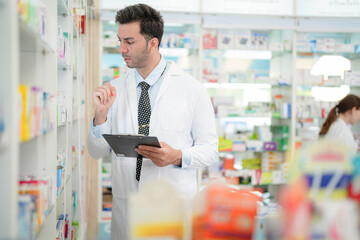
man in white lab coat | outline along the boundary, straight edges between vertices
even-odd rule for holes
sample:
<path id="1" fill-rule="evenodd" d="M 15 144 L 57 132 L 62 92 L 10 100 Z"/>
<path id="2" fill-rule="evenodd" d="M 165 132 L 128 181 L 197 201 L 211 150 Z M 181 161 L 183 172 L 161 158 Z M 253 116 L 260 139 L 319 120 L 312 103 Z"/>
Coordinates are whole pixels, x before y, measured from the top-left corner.
<path id="1" fill-rule="evenodd" d="M 191 197 L 196 193 L 197 187 L 196 169 L 202 167 L 209 166 L 218 160 L 218 138 L 216 133 L 214 113 L 210 99 L 205 89 L 201 83 L 180 69 L 174 62 L 166 61 L 159 52 L 159 47 L 163 33 L 164 26 L 162 17 L 159 12 L 144 4 L 138 4 L 124 8 L 116 13 L 116 21 L 119 25 L 117 35 L 120 42 L 119 50 L 127 66 L 132 69 L 125 75 L 93 90 L 93 99 L 96 107 L 95 116 L 88 134 L 88 145 L 89 153 L 95 158 L 100 158 L 109 153 L 110 147 L 101 135 L 122 133 L 133 134 L 141 133 L 140 128 L 147 127 L 148 135 L 158 137 L 162 148 L 139 146 L 136 150 L 144 159 L 118 157 L 112 152 L 112 175 L 113 199 L 111 236 L 113 240 L 128 240 L 127 199 L 130 193 L 136 192 L 149 178 L 159 178 L 171 182 L 181 195 L 185 197 Z M 139 124 L 138 116 L 142 118 L 144 106 L 138 107 L 139 102 L 143 103 L 146 96 L 151 106 L 150 124 Z M 143 95 L 142 82 L 149 84 L 147 95 Z"/>

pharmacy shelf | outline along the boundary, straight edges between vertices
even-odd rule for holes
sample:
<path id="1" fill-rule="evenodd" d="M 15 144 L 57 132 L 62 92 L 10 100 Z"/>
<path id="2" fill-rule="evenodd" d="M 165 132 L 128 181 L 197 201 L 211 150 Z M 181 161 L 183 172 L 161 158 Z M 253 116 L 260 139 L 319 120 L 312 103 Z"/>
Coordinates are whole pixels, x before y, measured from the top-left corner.
<path id="1" fill-rule="evenodd" d="M 79 30 L 76 25 L 74 21 L 72 25 L 73 25 L 73 35 L 75 38 L 78 37 L 79 33 Z"/>
<path id="2" fill-rule="evenodd" d="M 261 83 L 240 83 L 242 82 L 236 83 L 237 82 L 231 83 L 221 83 L 217 82 L 213 83 L 207 82 L 202 84 L 204 85 L 203 86 L 210 89 L 213 88 L 233 89 L 242 89 L 246 90 L 257 89 L 262 89 L 281 88 L 290 88 L 293 86 L 290 84 L 281 84 Z"/>
<path id="3" fill-rule="evenodd" d="M 348 86 L 350 88 L 360 88 L 360 85 L 352 85 L 340 84 L 342 85 L 327 84 L 325 81 L 324 84 L 300 84 L 296 86 L 296 88 L 300 88 L 307 89 L 315 87 L 324 88 L 338 88 L 344 86 Z M 310 95 L 309 97 L 311 97 Z"/>
<path id="4" fill-rule="evenodd" d="M 274 88 L 283 88 L 292 87 L 292 84 L 271 84 L 271 87 Z"/>
<path id="5" fill-rule="evenodd" d="M 108 188 L 112 188 L 111 178 L 111 174 L 109 173 L 102 173 L 102 187 Z M 104 180 L 104 178 L 110 178 L 110 180 Z"/>
<path id="6" fill-rule="evenodd" d="M 67 175 L 66 178 L 65 184 L 67 184 L 69 182 L 71 175 Z"/>
<path id="7" fill-rule="evenodd" d="M 252 118 L 261 119 L 270 119 L 273 117 L 270 115 L 264 115 L 266 116 L 258 115 L 234 115 L 232 116 L 216 116 L 216 119 L 220 119 L 224 121 L 240 121 L 244 119 Z"/>
<path id="8" fill-rule="evenodd" d="M 54 214 L 55 214 L 56 211 L 54 210 L 54 206 L 51 206 L 49 209 L 47 216 L 45 216 L 44 223 L 40 226 L 38 231 L 35 234 L 35 238 L 38 239 L 48 222 L 47 220 Z"/>
<path id="9" fill-rule="evenodd" d="M 19 129 L 26 129 L 32 123 L 20 121 L 19 102 L 20 98 L 26 104 L 32 101 L 34 90 L 30 87 L 34 86 L 54 96 L 47 106 L 47 110 L 43 115 L 50 119 L 56 121 L 57 91 L 63 91 L 67 98 L 66 109 L 75 109 L 84 106 L 78 101 L 70 101 L 77 96 L 85 96 L 85 87 L 89 80 L 84 78 L 87 64 L 85 41 L 85 33 L 74 41 L 74 34 L 79 32 L 75 25 L 72 10 L 72 5 L 86 13 L 87 5 L 86 1 L 80 0 L 13 1 L 6 1 L 0 0 L 1 5 L 0 10 L 0 25 L 3 30 L 0 62 L 0 71 L 6 81 L 2 84 L 0 94 L 0 99 L 6 99 L 6 105 L 0 107 L 1 117 L 5 116 L 6 128 L 6 136 L 12 136 L 5 145 L 0 146 L 0 159 L 10 159 L 1 166 L 0 182 L 6 184 L 0 188 L 5 190 L 4 197 L 0 202 L 0 239 L 19 239 L 19 226 L 32 223 L 19 215 L 18 199 L 19 179 L 23 176 L 33 176 L 40 179 L 44 176 L 48 177 L 56 184 L 57 170 L 57 149 L 64 149 L 67 169 L 65 178 L 63 183 L 64 187 L 60 192 L 61 197 L 57 197 L 56 188 L 51 188 L 52 206 L 42 225 L 37 233 L 29 233 L 35 235 L 37 240 L 56 239 L 56 219 L 59 213 L 60 206 L 64 206 L 64 212 L 70 213 L 72 209 L 71 200 L 71 195 L 73 188 L 81 189 L 86 179 L 83 165 L 87 160 L 83 160 L 78 166 L 77 171 L 71 171 L 72 158 L 71 146 L 75 144 L 77 149 L 81 149 L 80 146 L 85 145 L 85 131 L 80 131 L 81 126 L 85 126 L 84 121 L 78 123 L 76 128 L 70 124 L 66 123 L 60 126 L 53 125 L 53 129 L 41 134 L 26 141 L 21 142 L 19 138 Z M 58 57 L 57 44 L 57 34 L 60 24 L 65 31 L 71 32 L 67 51 L 68 63 Z M 82 232 L 85 228 L 85 206 L 79 206 L 79 225 Z M 82 81 L 74 81 L 72 72 L 70 72 L 76 63 L 77 75 L 81 77 Z M 88 203 L 83 189 L 78 195 L 80 204 Z M 18 89 L 20 85 L 30 86 L 20 93 Z M 83 240 L 85 234 L 81 234 L 78 239 Z M 24 238 L 34 239 L 30 236 L 24 236 Z M 76 158 L 80 159 L 80 152 Z"/>
<path id="10" fill-rule="evenodd" d="M 248 49 L 244 50 L 240 49 L 221 49 L 215 48 L 217 49 L 203 49 L 205 54 L 212 57 L 234 58 L 237 59 L 256 59 L 261 60 L 266 59 L 270 59 L 287 55 L 292 54 L 292 51 L 284 51 L 265 49 L 260 50 L 254 49 Z"/>
<path id="11" fill-rule="evenodd" d="M 59 199 L 62 195 L 64 191 L 65 187 L 66 189 L 65 185 L 69 182 L 70 178 L 70 175 L 66 175 L 65 180 L 59 194 L 58 193 L 57 199 Z"/>
<path id="12" fill-rule="evenodd" d="M 57 11 L 58 15 L 61 15 L 66 16 L 71 15 L 71 12 L 68 7 L 67 2 L 67 0 L 65 3 L 65 0 L 57 0 Z"/>
<path id="13" fill-rule="evenodd" d="M 41 133 L 37 136 L 30 138 L 26 140 L 22 141 L 21 140 L 19 141 L 20 145 L 35 141 L 38 139 L 43 137 L 49 134 L 50 133 L 55 131 L 55 129 L 51 129 L 46 132 L 44 133 Z"/>
<path id="14" fill-rule="evenodd" d="M 248 150 L 244 151 L 219 151 L 219 153 L 245 153 L 243 154 L 248 153 L 257 153 L 272 152 L 279 152 L 284 153 L 288 151 L 286 150 Z"/>
<path id="15" fill-rule="evenodd" d="M 242 89 L 246 90 L 257 89 L 270 89 L 272 85 L 268 83 L 203 83 L 203 86 L 206 88 L 219 88 L 238 89 Z"/>
<path id="16" fill-rule="evenodd" d="M 64 185 L 60 190 L 59 194 L 57 195 L 57 199 L 58 201 L 60 197 L 61 198 L 64 191 Z"/>
<path id="17" fill-rule="evenodd" d="M 345 57 L 351 60 L 360 59 L 360 53 L 350 52 L 313 52 L 297 51 L 297 56 L 300 57 L 320 57 L 326 55 L 340 55 Z"/>
<path id="18" fill-rule="evenodd" d="M 112 217 L 112 211 L 101 211 L 100 216 L 101 214 L 100 219 L 101 217 L 101 222 L 110 222 Z"/>
<path id="19" fill-rule="evenodd" d="M 57 126 L 58 130 L 61 129 L 67 129 L 63 127 L 67 126 L 66 125 L 66 123 L 62 124 L 61 124 Z"/>
<path id="20" fill-rule="evenodd" d="M 272 115 L 271 118 L 271 119 L 275 121 L 276 120 L 286 121 L 287 120 L 291 120 L 291 118 L 280 118 L 282 117 L 275 115 L 277 116 Z"/>
<path id="21" fill-rule="evenodd" d="M 50 45 L 50 44 L 39 37 L 38 29 L 35 28 L 26 23 L 23 19 L 19 18 L 18 19 L 19 26 L 20 40 L 20 51 L 23 52 L 40 52 L 51 53 L 55 53 L 55 51 Z"/>
<path id="22" fill-rule="evenodd" d="M 71 68 L 69 64 L 64 61 L 65 60 L 59 57 L 57 59 L 57 64 L 58 70 L 62 70 L 65 71 Z"/>

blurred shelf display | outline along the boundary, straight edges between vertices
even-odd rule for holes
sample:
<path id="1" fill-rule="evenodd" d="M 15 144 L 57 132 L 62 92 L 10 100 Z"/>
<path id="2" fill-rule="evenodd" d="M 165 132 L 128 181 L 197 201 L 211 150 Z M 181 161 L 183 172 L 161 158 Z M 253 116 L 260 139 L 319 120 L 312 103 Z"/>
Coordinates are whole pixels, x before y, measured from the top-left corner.
<path id="1" fill-rule="evenodd" d="M 54 239 L 58 236 L 57 229 L 57 221 L 61 221 L 58 226 L 68 227 L 68 234 L 74 229 L 68 222 L 78 221 L 78 227 L 85 230 L 84 191 L 82 187 L 84 179 L 83 162 L 79 163 L 80 167 L 75 172 L 71 169 L 73 161 L 71 149 L 73 143 L 79 150 L 85 139 L 84 121 L 70 125 L 68 120 L 84 112 L 72 112 L 67 109 L 80 109 L 82 105 L 81 100 L 85 94 L 85 81 L 78 81 L 73 85 L 73 71 L 77 69 L 77 76 L 85 76 L 85 39 L 79 27 L 85 16 L 86 3 L 82 0 L 67 0 L 33 1 L 21 0 L 19 1 L 7 1 L 0 10 L 5 25 L 1 25 L 4 29 L 4 43 L 6 48 L 0 47 L 6 61 L 1 60 L 1 71 L 9 81 L 5 81 L 0 92 L 0 100 L 7 99 L 7 107 L 0 103 L 0 146 L 9 146 L 6 150 L 0 152 L 2 160 L 5 156 L 13 165 L 4 164 L 1 174 L 1 182 L 8 184 L 9 192 L 5 193 L 7 197 L 1 200 L 0 220 L 3 224 L 0 228 L 0 239 Z M 72 203 L 72 192 L 74 188 L 78 193 L 77 204 Z M 81 205 L 77 216 L 73 215 L 73 205 Z M 76 239 L 84 239 L 85 235 L 79 234 Z M 76 159 L 81 159 L 81 151 L 78 151 Z M 76 38 L 74 32 L 79 32 Z M 69 240 L 71 235 L 66 235 Z"/>
<path id="2" fill-rule="evenodd" d="M 349 93 L 360 94 L 358 87 L 360 80 L 360 51 L 359 53 L 360 36 L 360 32 L 346 32 L 336 31 L 320 32 L 315 30 L 313 31 L 300 31 L 296 33 L 297 37 L 296 46 L 296 74 L 295 76 L 297 84 L 296 91 L 296 116 L 297 120 L 296 127 L 296 136 L 298 144 L 304 143 L 305 144 L 310 141 L 318 139 L 318 133 L 330 110 L 344 97 Z M 330 69 L 335 68 L 331 62 L 325 63 L 326 67 L 322 75 L 314 75 L 313 71 L 313 67 L 323 56 L 327 56 L 340 58 L 345 57 L 350 64 L 351 69 L 344 69 L 336 74 Z M 359 126 L 352 127 L 354 136 L 357 136 L 359 132 Z"/>
<path id="3" fill-rule="evenodd" d="M 68 6 L 68 1 L 66 0 L 58 0 L 57 3 L 57 11 L 58 15 L 71 15 L 71 13 Z"/>
<path id="4" fill-rule="evenodd" d="M 218 0 L 190 2 L 198 7 L 188 12 L 177 5 L 191 5 L 187 0 L 176 4 L 161 4 L 165 19 L 172 22 L 166 30 L 161 48 L 163 56 L 177 61 L 179 65 L 202 83 L 210 95 L 214 108 L 219 139 L 220 163 L 203 170 L 202 177 L 203 182 L 225 177 L 228 184 L 206 191 L 201 191 L 204 195 L 198 215 L 194 214 L 193 234 L 199 239 L 218 237 L 251 238 L 251 232 L 236 227 L 237 223 L 229 221 L 226 226 L 239 231 L 226 231 L 223 225 L 214 222 L 212 216 L 229 216 L 234 213 L 244 218 L 255 220 L 250 223 L 254 228 L 252 238 L 257 239 L 308 236 L 308 238 L 331 238 L 330 228 L 327 219 L 334 226 L 338 222 L 337 218 L 331 217 L 327 213 L 342 213 L 340 205 L 352 210 L 354 206 L 344 194 L 348 179 L 347 171 L 339 173 L 326 164 L 325 169 L 341 175 L 340 184 L 330 191 L 323 186 L 317 186 L 313 172 L 322 171 L 315 162 L 308 164 L 302 164 L 317 159 L 308 156 L 315 151 L 307 151 L 294 171 L 301 169 L 308 181 L 308 186 L 313 188 L 305 190 L 301 184 L 291 183 L 291 189 L 287 189 L 278 205 L 276 201 L 282 187 L 287 183 L 290 160 L 297 160 L 294 156 L 295 149 L 301 144 L 317 138 L 320 127 L 332 107 L 347 93 L 359 93 L 360 51 L 359 18 L 359 9 L 354 6 L 358 3 L 333 1 L 268 1 L 231 1 L 230 5 Z M 344 57 L 351 61 L 351 70 L 347 69 L 337 76 L 322 73 L 315 77 L 311 73 L 311 69 L 318 59 L 327 55 Z M 108 63 L 121 62 L 121 57 L 117 58 L 111 54 L 117 52 L 116 44 L 107 42 L 104 47 L 103 81 L 109 81 L 125 73 L 126 69 L 119 65 L 114 66 Z M 288 227 L 302 217 L 306 219 L 306 233 L 288 231 Z M 324 190 L 334 203 L 338 199 L 332 195 L 343 196 L 333 209 L 320 197 Z M 181 24 L 187 14 L 197 15 L 199 19 L 191 24 Z M 253 210 L 251 216 L 249 208 L 241 209 L 245 205 L 235 204 L 244 199 L 243 194 L 247 194 L 247 203 Z M 348 221 L 356 224 L 352 230 L 357 229 L 358 220 L 345 213 L 344 220 L 355 219 Z M 186 41 L 195 41 L 191 49 L 184 44 L 186 37 L 179 34 L 189 32 Z M 336 147 L 324 150 L 317 145 L 322 154 L 335 154 L 331 150 L 337 151 Z M 287 211 L 288 222 L 279 223 L 280 214 Z M 353 231 L 348 235 L 338 227 L 343 236 L 359 236 Z M 324 179 L 334 179 L 321 172 L 317 177 Z M 303 201 L 297 205 L 293 200 L 300 195 Z M 259 188 L 274 191 L 265 193 L 257 192 Z M 105 41 L 118 41 L 109 35 Z M 125 6 L 129 1 L 117 4 L 119 8 Z M 113 20 L 113 15 L 104 15 L 105 18 Z M 107 13 L 115 10 L 108 7 Z M 204 211 L 203 206 L 211 206 Z M 319 196 L 314 198 L 313 192 Z M 305 211 L 298 211 L 299 207 Z M 196 61 L 192 62 L 192 56 Z"/>
<path id="5" fill-rule="evenodd" d="M 112 193 L 111 172 L 111 160 L 109 159 L 110 155 L 103 159 L 101 173 L 102 171 L 101 178 L 101 193 L 99 202 L 100 207 L 99 212 L 99 221 L 102 222 L 106 222 L 111 221 L 112 205 L 112 200 L 113 196 Z"/>

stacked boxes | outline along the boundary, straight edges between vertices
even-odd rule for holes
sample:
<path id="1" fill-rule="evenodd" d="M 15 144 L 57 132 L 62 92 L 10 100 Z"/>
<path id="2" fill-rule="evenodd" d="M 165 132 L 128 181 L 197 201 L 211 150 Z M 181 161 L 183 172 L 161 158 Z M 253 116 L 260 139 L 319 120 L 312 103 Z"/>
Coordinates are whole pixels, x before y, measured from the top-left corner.
<path id="1" fill-rule="evenodd" d="M 289 131 L 289 127 L 285 125 L 281 125 L 283 126 L 271 126 L 271 131 L 273 135 L 273 141 L 276 142 L 277 146 L 277 151 L 284 151 L 288 150 L 288 145 Z"/>
<path id="2" fill-rule="evenodd" d="M 49 211 L 54 204 L 54 200 L 52 197 L 52 182 L 50 177 L 38 178 L 31 177 L 27 177 L 19 181 L 19 194 L 21 195 L 30 196 L 31 202 L 32 203 L 26 204 L 31 206 L 28 210 L 30 209 L 31 221 L 29 224 L 35 231 L 31 231 L 32 234 L 38 232 L 41 226 L 44 222 L 45 218 L 49 213 Z M 21 214 L 24 216 L 28 216 L 28 214 Z"/>
<path id="3" fill-rule="evenodd" d="M 55 109 L 55 97 L 47 92 L 42 91 L 41 89 L 37 87 L 20 84 L 19 87 L 19 91 L 21 99 L 20 118 L 20 141 L 27 141 L 38 136 L 47 132 L 53 129 L 55 125 L 54 113 Z"/>
<path id="4" fill-rule="evenodd" d="M 244 170 L 245 169 L 252 169 L 250 170 L 259 169 L 261 168 L 261 159 L 257 158 L 250 158 L 246 159 L 243 159 L 242 161 Z"/>
<path id="5" fill-rule="evenodd" d="M 281 164 L 283 161 L 283 153 L 278 152 L 268 151 L 269 152 L 264 152 L 262 153 L 261 166 L 262 171 L 267 172 L 267 171 L 280 170 L 281 166 Z"/>

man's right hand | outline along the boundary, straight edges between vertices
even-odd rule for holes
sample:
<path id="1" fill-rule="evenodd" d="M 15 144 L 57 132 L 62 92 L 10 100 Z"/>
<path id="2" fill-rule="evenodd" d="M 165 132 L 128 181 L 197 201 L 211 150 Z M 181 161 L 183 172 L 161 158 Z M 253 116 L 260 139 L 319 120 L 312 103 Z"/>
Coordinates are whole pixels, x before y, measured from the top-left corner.
<path id="1" fill-rule="evenodd" d="M 114 102 L 116 98 L 116 88 L 114 87 L 108 82 L 102 86 L 98 87 L 94 90 L 93 91 L 92 96 L 93 94 L 93 100 L 96 108 L 95 113 L 94 126 L 99 125 L 105 122 L 107 117 L 108 112 L 110 108 Z"/>

